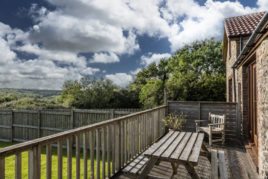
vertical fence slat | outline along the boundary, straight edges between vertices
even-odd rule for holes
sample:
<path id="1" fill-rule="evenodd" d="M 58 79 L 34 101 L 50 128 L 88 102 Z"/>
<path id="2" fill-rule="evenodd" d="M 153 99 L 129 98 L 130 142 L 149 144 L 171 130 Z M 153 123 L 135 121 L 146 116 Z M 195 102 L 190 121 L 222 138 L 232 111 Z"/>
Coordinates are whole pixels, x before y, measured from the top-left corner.
<path id="1" fill-rule="evenodd" d="M 87 141 L 87 133 L 83 133 L 83 152 L 84 168 L 84 179 L 87 179 L 88 177 L 88 150 L 87 146 L 88 148 Z"/>
<path id="2" fill-rule="evenodd" d="M 72 140 L 73 139 L 69 138 L 67 140 L 67 177 L 68 179 L 72 179 Z"/>
<path id="3" fill-rule="evenodd" d="M 34 149 L 29 150 L 29 158 L 28 162 L 29 166 L 28 169 L 28 173 L 29 179 L 36 179 L 40 178 L 40 161 L 39 156 L 40 158 L 40 153 L 39 153 L 40 151 L 38 146 L 34 147 L 32 148 Z"/>
<path id="4" fill-rule="evenodd" d="M 5 158 L 0 157 L 0 177 L 1 179 L 5 179 Z"/>
<path id="5" fill-rule="evenodd" d="M 52 155 L 51 148 L 51 144 L 47 144 L 46 147 L 46 179 L 51 179 L 51 176 L 52 172 L 51 171 L 52 167 L 51 163 L 52 165 Z"/>
<path id="6" fill-rule="evenodd" d="M 57 152 L 58 166 L 58 179 L 62 179 L 62 164 L 63 160 L 62 155 L 62 143 L 63 142 L 59 141 L 57 143 Z"/>
<path id="7" fill-rule="evenodd" d="M 15 159 L 15 179 L 21 179 L 21 171 L 22 173 L 21 169 L 22 171 L 21 164 L 21 153 L 17 153 L 19 154 L 16 154 Z"/>
<path id="8" fill-rule="evenodd" d="M 93 179 L 94 177 L 94 163 L 95 159 L 94 154 L 94 147 L 95 149 L 94 142 L 95 144 L 94 139 L 94 131 L 90 131 L 90 157 L 91 165 L 90 163 L 91 167 L 91 178 Z"/>
<path id="9" fill-rule="evenodd" d="M 75 136 L 76 144 L 76 179 L 80 179 L 80 146 L 79 135 L 77 135 Z"/>
<path id="10" fill-rule="evenodd" d="M 112 133 L 111 135 L 111 130 L 110 126 L 107 126 L 107 156 L 108 170 L 107 168 L 108 172 L 108 178 L 112 177 L 111 176 L 111 164 L 110 160 L 111 156 L 111 139 Z"/>
<path id="11" fill-rule="evenodd" d="M 100 131 L 98 128 L 96 131 L 96 160 L 97 164 L 96 169 L 96 178 L 99 179 L 100 179 Z"/>
<path id="12" fill-rule="evenodd" d="M 105 139 L 106 135 L 106 131 L 105 126 L 102 130 L 101 147 L 102 145 L 102 178 L 104 179 L 106 175 L 106 167 L 105 162 L 106 164 L 106 157 L 105 159 L 106 155 L 106 137 Z"/>

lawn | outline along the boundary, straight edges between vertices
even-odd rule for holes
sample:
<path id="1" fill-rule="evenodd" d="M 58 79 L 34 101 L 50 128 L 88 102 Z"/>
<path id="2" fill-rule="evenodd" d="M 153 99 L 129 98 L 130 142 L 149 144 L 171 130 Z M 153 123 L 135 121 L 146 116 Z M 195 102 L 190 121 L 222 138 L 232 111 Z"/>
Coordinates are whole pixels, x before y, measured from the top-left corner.
<path id="1" fill-rule="evenodd" d="M 6 166 L 5 175 L 7 179 L 13 179 L 15 178 L 14 174 L 15 156 L 11 156 L 11 157 L 6 158 L 5 162 Z M 28 179 L 28 152 L 23 152 L 22 155 L 22 178 Z M 57 148 L 53 149 L 52 164 L 52 179 L 57 178 L 57 160 L 56 149 Z M 41 158 L 41 178 L 44 179 L 46 178 L 46 158 L 45 151 L 42 151 Z M 67 161 L 66 150 L 63 150 L 63 178 L 67 178 Z M 74 178 L 76 175 L 76 159 L 74 154 L 73 152 L 72 165 L 72 177 Z M 81 159 L 80 162 L 80 168 L 81 178 L 82 178 L 84 174 L 83 167 L 83 159 Z M 0 148 L 7 147 L 5 146 L 13 145 L 10 143 L 6 143 L 0 142 Z M 88 160 L 88 177 L 90 177 L 91 170 L 90 169 L 90 160 Z M 100 172 L 102 175 L 102 163 L 101 161 Z M 96 173 L 96 160 L 95 162 L 95 175 Z M 83 157 L 81 152 L 81 158 Z"/>

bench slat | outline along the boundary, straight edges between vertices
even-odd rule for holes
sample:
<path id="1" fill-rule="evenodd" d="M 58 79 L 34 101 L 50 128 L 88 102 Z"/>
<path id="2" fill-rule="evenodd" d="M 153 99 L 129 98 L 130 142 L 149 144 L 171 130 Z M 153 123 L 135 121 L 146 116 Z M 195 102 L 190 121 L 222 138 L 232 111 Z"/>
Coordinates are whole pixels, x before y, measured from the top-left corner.
<path id="1" fill-rule="evenodd" d="M 180 161 L 181 160 L 187 161 L 191 153 L 193 147 L 197 138 L 198 134 L 199 133 L 193 133 L 191 136 L 191 137 L 188 142 L 182 153 L 180 157 Z"/>
<path id="2" fill-rule="evenodd" d="M 198 136 L 197 140 L 192 150 L 192 152 L 189 158 L 189 161 L 192 162 L 197 163 L 198 161 L 199 156 L 201 149 L 204 137 L 204 134 L 203 133 L 199 133 Z"/>
<path id="3" fill-rule="evenodd" d="M 179 134 L 179 132 L 174 132 L 172 136 L 167 140 L 166 140 L 164 144 L 162 144 L 162 146 L 158 148 L 155 152 L 154 154 L 153 152 L 153 156 L 158 157 L 160 157 L 162 153 L 166 151 L 166 150 L 175 140 Z"/>
<path id="4" fill-rule="evenodd" d="M 186 145 L 192 133 L 186 133 L 183 138 L 179 145 L 178 145 L 173 153 L 170 157 L 172 159 L 177 159 L 179 158 L 181 153 L 182 153 L 182 151 Z"/>
<path id="5" fill-rule="evenodd" d="M 165 135 L 165 136 L 152 146 L 144 152 L 144 155 L 150 155 L 156 151 L 162 144 L 166 142 L 166 141 L 174 132 L 175 131 L 170 131 L 169 133 Z"/>
<path id="6" fill-rule="evenodd" d="M 175 141 L 168 149 L 169 150 L 167 150 L 160 156 L 164 158 L 165 157 L 167 158 L 171 156 L 172 153 L 182 140 L 185 134 L 185 132 L 181 132 L 178 137 L 177 137 Z"/>

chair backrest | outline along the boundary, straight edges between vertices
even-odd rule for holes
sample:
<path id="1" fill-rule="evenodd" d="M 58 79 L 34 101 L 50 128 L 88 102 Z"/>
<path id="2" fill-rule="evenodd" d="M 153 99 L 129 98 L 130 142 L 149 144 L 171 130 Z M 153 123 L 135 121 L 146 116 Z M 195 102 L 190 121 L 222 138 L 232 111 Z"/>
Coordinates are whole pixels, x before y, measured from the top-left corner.
<path id="1" fill-rule="evenodd" d="M 212 127 L 216 128 L 219 128 L 224 129 L 225 123 L 225 117 L 226 119 L 225 115 L 220 115 L 209 113 L 209 119 L 210 123 L 214 124 L 219 123 L 224 123 L 221 125 L 216 125 Z"/>

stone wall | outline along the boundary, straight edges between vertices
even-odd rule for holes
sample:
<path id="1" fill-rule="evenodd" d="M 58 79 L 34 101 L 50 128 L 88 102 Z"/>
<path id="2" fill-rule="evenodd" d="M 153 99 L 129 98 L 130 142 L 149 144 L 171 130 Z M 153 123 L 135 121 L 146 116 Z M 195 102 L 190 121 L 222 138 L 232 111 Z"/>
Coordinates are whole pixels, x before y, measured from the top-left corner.
<path id="1" fill-rule="evenodd" d="M 268 177 L 268 38 L 266 38 L 262 43 L 258 49 L 257 50 L 256 55 L 257 83 L 257 101 L 258 101 L 257 105 L 258 112 L 257 110 L 258 116 L 258 130 L 259 160 L 259 171 L 261 178 L 265 178 Z"/>
<path id="2" fill-rule="evenodd" d="M 227 102 L 234 102 L 234 99 L 231 101 L 229 101 L 229 89 L 228 91 L 229 87 L 228 80 L 231 78 L 233 78 L 233 73 L 232 66 L 236 60 L 237 54 L 237 40 L 239 39 L 229 39 L 228 46 L 229 46 L 228 49 L 226 61 L 226 98 Z M 232 95 L 233 97 L 234 98 L 234 94 Z M 230 49 L 230 53 L 229 51 Z"/>

